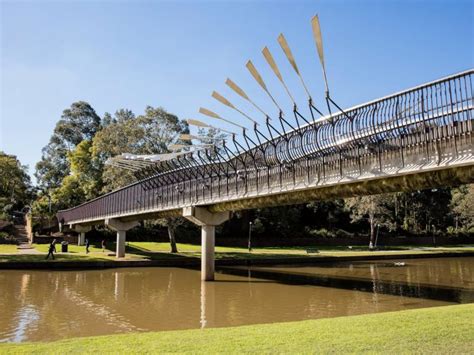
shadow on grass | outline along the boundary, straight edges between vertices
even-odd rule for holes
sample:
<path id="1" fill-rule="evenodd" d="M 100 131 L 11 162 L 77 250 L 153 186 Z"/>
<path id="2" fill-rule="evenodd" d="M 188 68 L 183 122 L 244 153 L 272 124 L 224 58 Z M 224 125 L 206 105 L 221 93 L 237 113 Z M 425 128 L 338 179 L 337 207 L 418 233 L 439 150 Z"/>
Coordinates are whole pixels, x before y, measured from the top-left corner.
<path id="1" fill-rule="evenodd" d="M 304 258 L 308 258 L 313 257 L 318 255 L 316 254 L 294 254 L 272 253 L 256 253 L 246 252 L 248 253 L 240 252 L 220 252 L 215 254 L 215 258 L 218 260 L 227 260 L 231 259 L 248 260 L 275 259 Z"/>
<path id="2" fill-rule="evenodd" d="M 190 257 L 196 257 L 193 255 L 184 255 L 188 253 L 180 253 L 160 252 L 150 251 L 150 250 L 134 245 L 126 245 L 126 253 L 138 255 L 150 260 L 162 260 L 167 259 L 165 260 L 175 259 L 173 260 L 180 259 L 186 259 Z"/>

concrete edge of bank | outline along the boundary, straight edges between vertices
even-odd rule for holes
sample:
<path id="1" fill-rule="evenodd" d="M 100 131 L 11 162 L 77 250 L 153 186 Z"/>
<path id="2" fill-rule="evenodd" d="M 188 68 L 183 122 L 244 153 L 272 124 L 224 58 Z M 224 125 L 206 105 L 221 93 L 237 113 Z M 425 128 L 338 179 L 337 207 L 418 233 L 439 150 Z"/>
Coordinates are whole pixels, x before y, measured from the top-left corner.
<path id="1" fill-rule="evenodd" d="M 474 252 L 471 251 L 467 252 L 459 251 L 457 252 L 440 252 L 417 254 L 394 254 L 350 256 L 312 256 L 280 258 L 242 259 L 220 259 L 216 260 L 216 266 L 240 266 L 263 265 L 276 265 L 330 263 L 357 261 L 380 260 L 407 259 L 435 258 L 450 257 L 463 257 L 474 256 Z M 19 262 L 0 262 L 0 269 L 22 269 L 64 270 L 118 268 L 139 267 L 200 267 L 200 258 L 183 257 L 171 260 L 141 260 L 135 261 L 131 260 L 119 261 L 63 261 Z"/>

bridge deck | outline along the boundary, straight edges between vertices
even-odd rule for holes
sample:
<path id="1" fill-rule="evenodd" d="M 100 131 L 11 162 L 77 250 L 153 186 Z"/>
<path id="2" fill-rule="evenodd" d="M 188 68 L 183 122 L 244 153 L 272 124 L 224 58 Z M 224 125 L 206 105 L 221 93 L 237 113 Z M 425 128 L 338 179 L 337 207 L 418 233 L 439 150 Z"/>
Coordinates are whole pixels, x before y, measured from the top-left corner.
<path id="1" fill-rule="evenodd" d="M 190 163 L 185 167 L 157 174 L 73 208 L 58 212 L 58 219 L 65 224 L 89 224 L 99 223 L 107 218 L 142 219 L 179 213 L 186 206 L 206 206 L 213 212 L 303 202 L 314 199 L 349 196 L 472 182 L 474 178 L 474 157 L 473 146 L 474 108 L 472 78 L 474 70 L 465 72 L 355 107 L 328 117 L 319 118 L 313 123 L 282 135 L 227 160 L 218 158 L 205 164 Z"/>

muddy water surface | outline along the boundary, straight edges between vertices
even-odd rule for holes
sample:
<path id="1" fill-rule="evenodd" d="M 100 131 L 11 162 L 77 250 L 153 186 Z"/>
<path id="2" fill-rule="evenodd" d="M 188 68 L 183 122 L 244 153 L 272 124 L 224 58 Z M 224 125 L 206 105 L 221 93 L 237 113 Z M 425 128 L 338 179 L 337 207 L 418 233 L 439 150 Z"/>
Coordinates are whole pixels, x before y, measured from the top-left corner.
<path id="1" fill-rule="evenodd" d="M 138 268 L 89 271 L 24 271 L 0 270 L 0 342 L 14 342 L 35 341 L 139 331 L 151 331 L 230 326 L 321 318 L 474 302 L 474 257 L 405 260 L 301 267 L 224 268 L 213 283 L 201 283 L 199 271 L 179 268 Z"/>

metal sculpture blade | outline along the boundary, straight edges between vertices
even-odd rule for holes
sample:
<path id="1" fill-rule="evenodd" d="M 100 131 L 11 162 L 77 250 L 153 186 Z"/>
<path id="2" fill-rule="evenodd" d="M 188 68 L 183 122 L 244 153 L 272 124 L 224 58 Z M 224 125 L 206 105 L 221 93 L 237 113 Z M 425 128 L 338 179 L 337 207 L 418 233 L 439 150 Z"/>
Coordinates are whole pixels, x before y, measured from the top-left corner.
<path id="1" fill-rule="evenodd" d="M 311 99 L 311 96 L 307 87 L 299 70 L 294 57 L 285 38 L 283 34 L 278 35 L 278 41 L 280 45 L 291 65 L 297 74 L 309 98 Z"/>
<path id="2" fill-rule="evenodd" d="M 241 88 L 231 80 L 232 79 L 227 78 L 225 83 L 235 92 L 240 96 L 252 104 L 257 110 L 261 112 L 264 116 L 269 117 L 255 102 L 253 102 Z"/>
<path id="3" fill-rule="evenodd" d="M 224 97 L 217 92 L 215 91 L 213 91 L 212 96 L 214 98 L 223 104 L 233 109 L 238 112 L 249 120 L 253 123 L 258 125 L 258 123 L 253 119 L 245 113 L 235 106 L 229 101 Z"/>
<path id="4" fill-rule="evenodd" d="M 246 65 L 247 68 L 251 74 L 257 82 L 268 95 L 276 106 L 281 113 L 283 111 L 282 110 L 278 104 L 268 90 L 266 85 L 263 80 L 261 76 L 251 61 L 249 60 Z"/>
<path id="5" fill-rule="evenodd" d="M 214 90 L 211 96 L 223 104 L 233 109 L 236 109 L 234 105 L 224 97 L 217 92 L 215 91 Z"/>
<path id="6" fill-rule="evenodd" d="M 173 145 L 168 146 L 169 149 L 173 151 L 177 151 L 187 147 L 189 147 L 189 145 L 179 144 L 171 144 Z"/>
<path id="7" fill-rule="evenodd" d="M 296 105 L 296 103 L 287 86 L 283 79 L 283 78 L 277 65 L 271 53 L 267 47 L 263 47 L 262 53 L 268 63 L 277 77 L 284 87 L 286 91 L 294 105 Z"/>
<path id="8" fill-rule="evenodd" d="M 317 48 L 318 54 L 322 68 L 325 82 L 326 90 L 327 94 L 329 91 L 327 78 L 324 58 L 323 44 L 321 31 L 319 19 L 318 15 L 315 15 L 312 19 L 311 21 L 313 33 Z"/>
<path id="9" fill-rule="evenodd" d="M 189 125 L 192 125 L 198 127 L 205 128 L 209 128 L 224 132 L 232 135 L 236 135 L 236 133 L 220 128 L 218 128 L 203 122 L 198 120 L 192 119 L 188 119 L 186 120 Z"/>
<path id="10" fill-rule="evenodd" d="M 210 128 L 212 127 L 208 124 L 198 120 L 192 119 L 188 119 L 186 120 L 189 125 L 191 125 L 204 128 Z"/>
<path id="11" fill-rule="evenodd" d="M 193 135 L 189 134 L 180 134 L 179 139 L 179 140 L 186 141 L 190 141 L 194 139 L 200 139 L 200 137 L 198 136 Z"/>
<path id="12" fill-rule="evenodd" d="M 201 107 L 199 110 L 200 113 L 216 119 L 218 119 L 242 129 L 246 129 L 247 128 L 243 126 L 235 123 L 220 116 L 212 111 L 209 110 Z"/>

